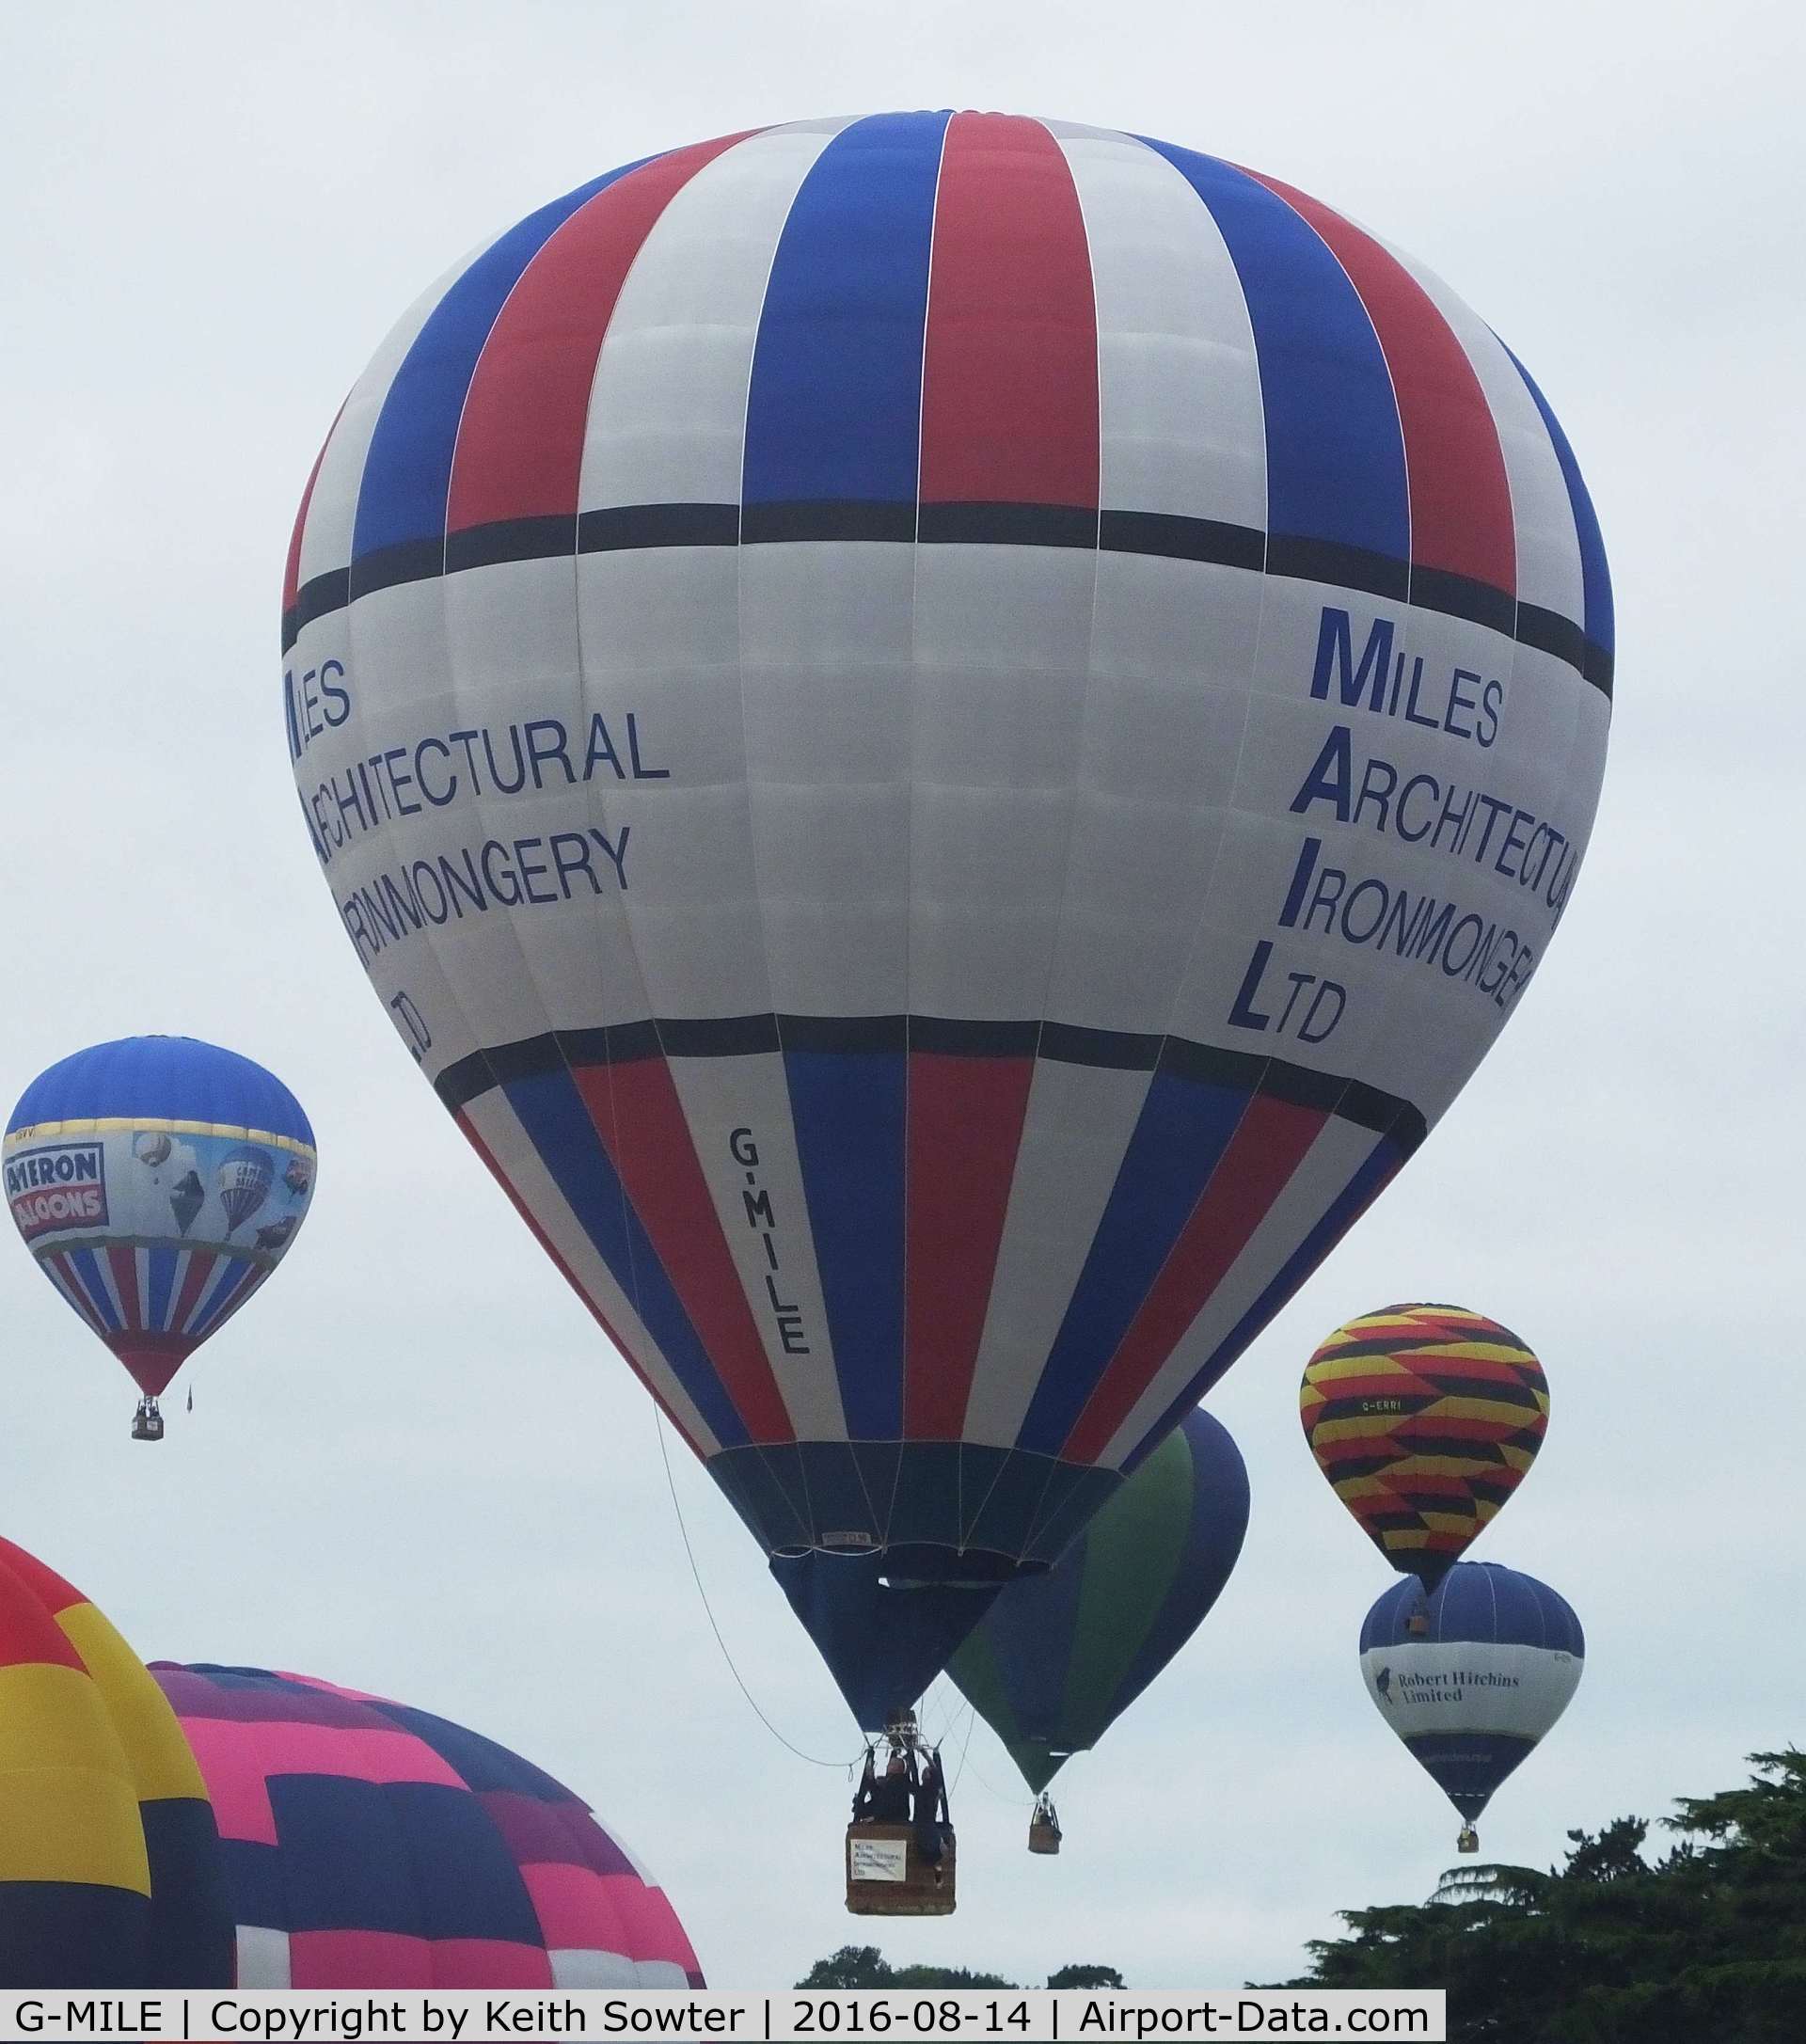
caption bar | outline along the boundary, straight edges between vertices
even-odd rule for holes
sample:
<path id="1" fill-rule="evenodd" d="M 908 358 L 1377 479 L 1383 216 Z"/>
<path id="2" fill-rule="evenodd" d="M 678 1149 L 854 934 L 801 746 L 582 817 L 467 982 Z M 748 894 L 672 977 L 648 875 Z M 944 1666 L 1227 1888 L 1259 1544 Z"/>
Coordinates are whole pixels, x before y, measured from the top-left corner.
<path id="1" fill-rule="evenodd" d="M 1442 1990 L 1356 1991 L 1344 1989 L 1170 1993 L 987 1990 L 798 1992 L 752 1996 L 705 1990 L 643 1990 L 627 1993 L 586 1989 L 497 1993 L 462 1990 L 325 1994 L 296 1990 L 107 1996 L 81 1992 L 0 1993 L 0 2036 L 15 2038 L 137 2040 L 182 2044 L 250 2039 L 259 2044 L 420 2044 L 420 2039 L 476 2044 L 509 2038 L 719 2038 L 741 2040 L 1000 2038 L 1018 2044 L 1084 2044 L 1089 2039 L 1326 2037 L 1411 2039 L 1416 2044 L 1445 2044 L 1446 1997 Z"/>

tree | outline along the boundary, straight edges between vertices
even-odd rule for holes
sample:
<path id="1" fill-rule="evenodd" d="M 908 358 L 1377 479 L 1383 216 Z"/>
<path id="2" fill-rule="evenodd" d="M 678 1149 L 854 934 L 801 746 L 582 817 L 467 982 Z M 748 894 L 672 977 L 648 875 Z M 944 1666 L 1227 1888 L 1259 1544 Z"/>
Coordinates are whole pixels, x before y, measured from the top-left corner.
<path id="1" fill-rule="evenodd" d="M 845 1946 L 816 1963 L 798 1986 L 801 1989 L 1014 1989 L 1017 1984 L 994 1973 L 965 1969 L 917 1965 L 893 1968 L 876 1946 Z M 1123 1989 L 1123 1978 L 1114 1968 L 1092 1965 L 1069 1965 L 1048 1977 L 1049 1989 Z"/>
<path id="2" fill-rule="evenodd" d="M 881 1988 L 894 1985 L 893 1973 L 878 1947 L 847 1945 L 837 1949 L 832 1956 L 816 1961 L 807 1975 L 796 1985 L 800 1989 L 838 1989 Z"/>
<path id="3" fill-rule="evenodd" d="M 1424 1906 L 1385 1906 L 1342 1913 L 1353 1935 L 1311 1944 L 1311 1971 L 1292 1987 L 1446 1987 L 1452 2044 L 1684 2044 L 1708 2034 L 1733 2044 L 1794 2044 L 1806 2035 L 1806 1754 L 1791 1750 L 1749 1756 L 1756 1773 L 1748 1786 L 1703 1798 L 1683 1798 L 1663 1827 L 1680 1841 L 1657 1861 L 1645 1856 L 1650 1826 L 1640 1818 L 1623 1817 L 1595 1833 L 1571 1831 L 1565 1862 L 1548 1870 L 1497 1864 L 1451 1870 Z"/>

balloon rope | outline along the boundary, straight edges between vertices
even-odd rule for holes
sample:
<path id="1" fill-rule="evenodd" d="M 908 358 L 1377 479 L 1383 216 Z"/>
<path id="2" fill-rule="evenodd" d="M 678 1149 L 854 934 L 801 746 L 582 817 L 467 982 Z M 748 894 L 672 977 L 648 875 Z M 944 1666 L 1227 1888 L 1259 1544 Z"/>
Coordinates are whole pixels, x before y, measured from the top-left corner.
<path id="1" fill-rule="evenodd" d="M 711 1629 L 731 1674 L 752 1709 L 771 1735 L 793 1754 L 810 1764 L 839 1770 L 857 1766 L 857 1760 L 824 1760 L 801 1751 L 779 1731 L 760 1706 L 739 1672 L 712 1612 L 681 1509 L 665 1438 L 665 1419 L 655 1403 L 654 1419 L 673 1509 L 695 1584 Z"/>
<path id="2" fill-rule="evenodd" d="M 998 1789 L 984 1775 L 974 1762 L 971 1767 L 976 1780 L 997 1799 L 1019 1808 L 1033 1808 L 1035 1798 L 1026 1798 Z M 972 1726 L 969 1722 L 967 1733 L 968 1746 L 970 1742 Z M 966 1756 L 962 1751 L 961 1767 L 962 1772 L 966 1762 Z"/>
<path id="3" fill-rule="evenodd" d="M 959 1760 L 951 1786 L 957 1788 L 966 1765 L 976 1714 L 974 1707 L 968 1703 L 964 1736 L 962 1743 Z"/>

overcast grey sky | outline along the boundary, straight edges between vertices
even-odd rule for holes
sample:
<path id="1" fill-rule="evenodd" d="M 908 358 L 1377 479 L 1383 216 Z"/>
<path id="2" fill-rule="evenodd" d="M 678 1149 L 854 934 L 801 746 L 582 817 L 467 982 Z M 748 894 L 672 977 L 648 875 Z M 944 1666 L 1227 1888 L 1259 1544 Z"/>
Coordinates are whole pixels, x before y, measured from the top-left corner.
<path id="1" fill-rule="evenodd" d="M 1389 1577 L 1310 1465 L 1294 1413 L 1302 1360 L 1342 1318 L 1400 1297 L 1454 1299 L 1504 1319 L 1542 1353 L 1555 1389 L 1552 1431 L 1534 1475 L 1477 1552 L 1544 1576 L 1581 1612 L 1591 1655 L 1576 1705 L 1483 1821 L 1488 1856 L 1546 1862 L 1567 1830 L 1729 1783 L 1743 1753 L 1806 1732 L 1798 1310 L 1801 1125 L 1798 757 L 1806 731 L 1795 642 L 1802 459 L 1801 10 L 1787 5 L 1353 5 L 764 4 L 102 5 L 12 12 L 0 94 L 4 248 L 7 870 L 0 1101 L 69 1050 L 145 1029 L 204 1035 L 268 1063 L 304 1101 L 321 1144 L 318 1211 L 277 1279 L 190 1369 L 198 1402 L 155 1453 L 127 1441 L 131 1386 L 16 1247 L 0 1242 L 1 1528 L 87 1589 L 147 1656 L 263 1662 L 387 1693 L 475 1725 L 567 1780 L 652 1862 L 717 1986 L 776 1987 L 847 1939 L 1036 1980 L 1069 1959 L 1114 1962 L 1138 1987 L 1218 1986 L 1291 1972 L 1339 1907 L 1423 1896 L 1450 1859 L 1456 1817 L 1371 1712 L 1355 1667 L 1359 1618 Z M 862 1927 L 839 1901 L 843 1779 L 786 1754 L 741 1701 L 691 1583 L 647 1401 L 410 1068 L 340 930 L 296 811 L 279 712 L 277 607 L 293 507 L 341 395 L 415 293 L 480 237 L 603 168 L 704 135 L 812 115 L 950 103 L 1045 114 L 1150 133 L 1257 166 L 1327 199 L 1426 261 L 1510 341 L 1562 416 L 1598 505 L 1619 600 L 1618 722 L 1589 865 L 1523 1011 L 1407 1172 L 1212 1397 L 1248 1458 L 1255 1504 L 1244 1561 L 1213 1617 L 1104 1747 L 1063 1776 L 1064 1856 L 1029 1860 L 1008 1761 L 980 1726 L 958 1787 L 962 1904 L 950 1923 Z M 674 1442 L 675 1484 L 710 1601 L 747 1684 L 797 1747 L 844 1758 L 857 1744 L 844 1707 L 723 1499 Z"/>

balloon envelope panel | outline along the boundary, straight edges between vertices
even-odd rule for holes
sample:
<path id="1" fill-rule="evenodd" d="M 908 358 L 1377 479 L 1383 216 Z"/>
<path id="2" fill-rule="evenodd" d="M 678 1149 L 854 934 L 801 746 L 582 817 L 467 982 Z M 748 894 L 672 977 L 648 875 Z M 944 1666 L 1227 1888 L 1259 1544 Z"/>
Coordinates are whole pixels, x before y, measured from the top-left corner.
<path id="1" fill-rule="evenodd" d="M 704 1984 L 691 1947 L 663 1893 L 571 1792 L 493 1742 L 425 1713 L 298 1676 L 256 1670 L 152 1663 L 152 1672 L 178 1713 L 219 1812 L 227 1879 L 236 1922 L 238 1987 L 678 1987 Z"/>
<path id="2" fill-rule="evenodd" d="M 502 232 L 413 307 L 351 393 L 306 489 L 286 573 L 284 715 L 306 820 L 349 939 L 412 1054 L 551 1254 L 772 1553 L 879 1553 L 894 1580 L 1001 1579 L 1051 1563 L 1119 1480 L 1229 1364 L 1399 1169 L 1503 1026 L 1556 926 L 1587 841 L 1603 766 L 1611 678 L 1610 591 L 1591 503 L 1559 424 L 1514 357 L 1440 282 L 1307 197 L 1210 157 L 1121 134 L 991 114 L 908 113 L 792 124 L 676 150 L 592 181 Z"/>
<path id="3" fill-rule="evenodd" d="M 281 1260 L 307 1212 L 317 1164 L 312 1132 L 296 1100 L 274 1075 L 239 1054 L 186 1038 L 142 1037 L 99 1045 L 62 1060 L 33 1081 L 13 1111 L 3 1146 L 7 1194 L 16 1226 L 50 1281 L 150 1395 L 160 1395 L 186 1356 L 242 1307 Z"/>
<path id="4" fill-rule="evenodd" d="M 1306 1367 L 1300 1392 L 1301 1419 L 1314 1458 L 1348 1510 L 1392 1565 L 1434 1587 L 1511 1497 L 1533 1462 L 1546 1432 L 1550 1393 L 1541 1362 L 1514 1334 L 1488 1317 L 1453 1307 L 1418 1304 L 1390 1307 L 1350 1322 L 1326 1339 Z"/>
<path id="5" fill-rule="evenodd" d="M 1040 1791 L 1072 1752 L 1089 1749 L 1186 1643 L 1213 1606 L 1236 1564 L 1247 1526 L 1249 1496 L 1245 1467 L 1231 1437 L 1215 1418 L 1199 1409 L 1187 1417 L 1100 1512 L 1051 1572 L 1006 1586 L 951 1661 L 948 1673 L 1005 1743 L 1031 1788 Z"/>
<path id="6" fill-rule="evenodd" d="M 96 1608 L 62 1578 L 13 1544 L 0 1540 L 0 1986 L 179 1988 L 231 1984 L 231 1920 L 226 1907 L 216 1831 L 204 1787 L 173 1713 L 142 1664 Z"/>
<path id="7" fill-rule="evenodd" d="M 1375 1602 L 1363 1624 L 1360 1646 L 1362 1672 L 1370 1695 L 1392 1729 L 1470 1823 L 1557 1720 L 1576 1692 L 1584 1664 L 1584 1639 L 1577 1617 L 1563 1598 L 1535 1578 L 1493 1563 L 1458 1563 L 1428 1598 L 1428 1633 L 1411 1634 L 1409 1619 L 1424 1608 L 1423 1592 L 1416 1581 L 1399 1584 Z"/>

